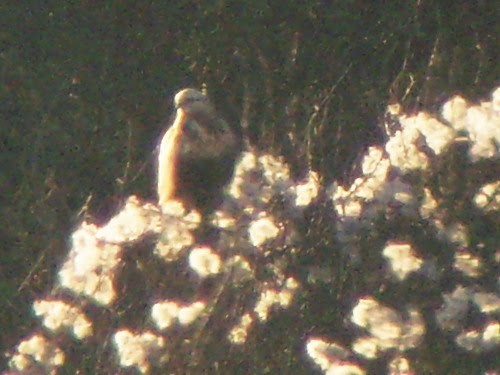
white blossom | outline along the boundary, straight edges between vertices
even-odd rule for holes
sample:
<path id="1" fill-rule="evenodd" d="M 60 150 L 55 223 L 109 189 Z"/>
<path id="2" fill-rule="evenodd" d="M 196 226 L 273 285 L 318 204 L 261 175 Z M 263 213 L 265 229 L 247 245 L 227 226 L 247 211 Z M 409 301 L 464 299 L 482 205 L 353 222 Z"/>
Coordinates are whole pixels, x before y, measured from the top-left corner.
<path id="1" fill-rule="evenodd" d="M 371 337 L 366 337 L 365 341 L 362 345 L 359 341 L 354 350 L 358 351 L 362 346 L 367 356 L 374 355 L 380 351 L 384 351 L 393 348 L 404 350 L 415 347 L 421 340 L 425 332 L 425 326 L 421 314 L 417 311 L 413 309 L 409 310 L 406 318 L 396 311 L 381 304 L 370 296 L 359 300 L 352 312 L 351 321 L 357 325 L 364 328 L 370 333 Z"/>
<path id="2" fill-rule="evenodd" d="M 262 216 L 250 224 L 248 230 L 250 241 L 254 246 L 258 247 L 262 246 L 266 242 L 275 238 L 279 235 L 280 231 L 278 227 L 270 217 Z"/>
<path id="3" fill-rule="evenodd" d="M 300 207 L 307 206 L 318 196 L 320 187 L 319 182 L 319 177 L 317 173 L 311 171 L 308 176 L 307 180 L 304 182 L 295 186 L 295 193 L 296 195 L 295 204 Z"/>
<path id="4" fill-rule="evenodd" d="M 151 316 L 157 327 L 162 330 L 167 328 L 171 326 L 177 319 L 179 313 L 180 307 L 178 303 L 174 301 L 169 301 L 167 300 L 154 304 L 151 311 Z"/>
<path id="5" fill-rule="evenodd" d="M 411 375 L 415 373 L 411 370 L 410 364 L 407 358 L 398 355 L 391 360 L 388 366 L 389 374 L 390 375 Z"/>
<path id="6" fill-rule="evenodd" d="M 406 120 L 408 127 L 403 130 L 405 131 L 399 131 L 385 144 L 385 149 L 389 156 L 390 164 L 393 166 L 397 167 L 404 172 L 420 169 L 424 170 L 428 168 L 429 161 L 427 156 L 415 145 L 419 143 L 420 138 L 423 137 L 419 130 L 414 125 L 415 118 L 411 120 Z"/>
<path id="7" fill-rule="evenodd" d="M 10 363 L 11 367 L 19 371 L 27 372 L 40 366 L 44 367 L 46 369 L 54 369 L 63 365 L 65 361 L 65 356 L 62 350 L 43 336 L 39 334 L 36 334 L 18 344 L 16 354 L 11 358 Z"/>
<path id="8" fill-rule="evenodd" d="M 326 375 L 362 375 L 366 372 L 358 365 L 349 361 L 348 358 L 351 354 L 345 348 L 335 343 L 330 343 L 318 338 L 310 338 L 307 342 L 306 347 L 306 351 L 311 360 L 323 370 Z"/>
<path id="9" fill-rule="evenodd" d="M 470 149 L 470 156 L 473 161 L 476 161 L 483 158 L 491 158 L 498 155 L 498 144 L 500 144 L 500 115 L 490 108 L 478 106 L 473 106 L 468 109 L 466 119 L 468 125 L 467 128 L 472 145 Z"/>
<path id="10" fill-rule="evenodd" d="M 162 205 L 162 229 L 160 238 L 154 250 L 155 255 L 156 255 L 166 262 L 172 262 L 178 260 L 184 253 L 186 249 L 194 244 L 195 240 L 192 231 L 198 227 L 201 222 L 201 214 L 195 210 L 187 211 L 180 201 L 171 200 Z"/>
<path id="11" fill-rule="evenodd" d="M 240 345 L 246 342 L 248 336 L 249 330 L 253 323 L 254 319 L 249 313 L 245 313 L 240 319 L 238 324 L 231 329 L 228 335 L 228 339 L 231 343 L 235 344 Z"/>
<path id="12" fill-rule="evenodd" d="M 442 123 L 433 117 L 424 112 L 420 112 L 417 116 L 409 117 L 410 118 L 403 117 L 402 121 L 403 131 L 404 133 L 413 127 L 424 136 L 426 144 L 433 150 L 436 155 L 440 155 L 452 141 L 454 141 L 456 134 L 454 129 Z"/>
<path id="13" fill-rule="evenodd" d="M 100 241 L 96 238 L 97 228 L 95 225 L 83 223 L 77 231 L 72 235 L 72 247 L 68 256 L 59 273 L 59 281 L 62 286 L 69 289 L 77 294 L 82 294 L 91 297 L 98 303 L 104 305 L 109 305 L 116 297 L 116 291 L 113 284 L 117 268 L 120 263 L 122 250 L 119 246 Z"/>
<path id="14" fill-rule="evenodd" d="M 383 250 L 382 255 L 388 260 L 392 272 L 399 280 L 403 280 L 412 272 L 418 271 L 423 264 L 422 260 L 414 255 L 414 252 L 410 244 L 404 243 L 389 242 Z"/>
<path id="15" fill-rule="evenodd" d="M 452 98 L 443 105 L 441 113 L 444 119 L 447 120 L 457 131 L 464 130 L 466 127 L 465 118 L 467 114 L 468 105 L 465 99 L 459 96 L 455 96 Z"/>
<path id="16" fill-rule="evenodd" d="M 285 286 L 281 289 L 269 288 L 264 288 L 261 293 L 255 305 L 254 310 L 257 316 L 260 321 L 267 321 L 270 309 L 276 305 L 280 306 L 282 308 L 288 307 L 291 303 L 296 291 L 299 286 L 298 281 L 292 278 L 288 278 L 285 282 Z"/>
<path id="17" fill-rule="evenodd" d="M 201 301 L 197 301 L 190 305 L 185 306 L 180 308 L 178 312 L 178 320 L 181 325 L 188 325 L 195 321 L 200 315 L 206 307 L 205 303 Z"/>
<path id="18" fill-rule="evenodd" d="M 456 341 L 459 346 L 469 351 L 475 352 L 488 351 L 494 349 L 500 345 L 500 323 L 496 322 L 491 322 L 484 327 L 484 329 L 472 329 L 461 333 L 456 337 Z"/>
<path id="19" fill-rule="evenodd" d="M 151 312 L 151 316 L 154 322 L 159 329 L 163 330 L 170 327 L 177 322 L 181 325 L 185 326 L 190 324 L 197 319 L 206 307 L 206 303 L 202 301 L 197 301 L 191 304 L 187 304 L 171 300 L 164 300 L 153 305 Z"/>
<path id="20" fill-rule="evenodd" d="M 62 301 L 40 300 L 34 302 L 33 308 L 37 316 L 42 316 L 44 326 L 50 330 L 55 331 L 65 328 L 71 329 L 75 337 L 79 339 L 82 339 L 92 334 L 92 324 L 81 311 L 79 308 L 70 305 Z"/>
<path id="21" fill-rule="evenodd" d="M 356 353 L 366 358 L 370 359 L 374 359 L 378 357 L 382 349 L 379 346 L 379 341 L 376 337 L 370 336 L 363 336 L 365 337 L 360 337 L 355 340 L 352 345 L 352 350 Z"/>
<path id="22" fill-rule="evenodd" d="M 122 367 L 135 367 L 142 373 L 149 372 L 152 362 L 157 361 L 161 355 L 162 350 L 165 346 L 165 339 L 150 332 L 136 333 L 126 329 L 118 330 L 114 335 L 113 340 L 118 354 L 119 362 Z"/>
<path id="23" fill-rule="evenodd" d="M 500 210 L 500 181 L 496 181 L 482 186 L 474 197 L 473 200 L 476 206 L 486 211 L 496 211 Z"/>
<path id="24" fill-rule="evenodd" d="M 211 275 L 215 275 L 219 273 L 221 269 L 222 263 L 220 256 L 212 249 L 207 247 L 200 247 L 194 249 L 190 252 L 189 259 L 189 265 L 199 276 L 203 278 L 207 277 Z"/>
<path id="25" fill-rule="evenodd" d="M 111 243 L 121 243 L 134 241 L 148 233 L 160 233 L 161 229 L 161 213 L 157 206 L 149 203 L 142 204 L 136 196 L 130 196 L 125 205 L 120 212 L 113 217 L 106 225 L 98 229 L 96 236 L 99 240 Z"/>
<path id="26" fill-rule="evenodd" d="M 496 314 L 500 312 L 500 297 L 495 293 L 477 292 L 472 295 L 472 300 L 478 307 L 482 313 L 489 314 Z"/>
<path id="27" fill-rule="evenodd" d="M 480 276 L 480 271 L 482 267 L 482 263 L 481 259 L 477 256 L 475 256 L 467 251 L 463 250 L 461 251 L 457 251 L 454 256 L 454 262 L 453 267 L 457 270 L 461 272 L 470 277 L 474 278 Z"/>

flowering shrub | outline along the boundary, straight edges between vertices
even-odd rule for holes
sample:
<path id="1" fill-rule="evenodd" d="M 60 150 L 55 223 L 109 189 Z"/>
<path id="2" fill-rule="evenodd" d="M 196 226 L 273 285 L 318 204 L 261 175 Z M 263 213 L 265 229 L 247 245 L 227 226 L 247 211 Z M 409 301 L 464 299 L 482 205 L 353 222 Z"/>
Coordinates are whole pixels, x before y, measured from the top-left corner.
<path id="1" fill-rule="evenodd" d="M 246 373 L 310 373 L 313 368 L 326 374 L 362 374 L 376 372 L 396 374 L 439 373 L 466 357 L 471 374 L 495 369 L 490 359 L 500 346 L 500 298 L 498 294 L 498 211 L 500 207 L 499 153 L 500 135 L 500 89 L 495 90 L 491 101 L 474 105 L 457 96 L 444 104 L 440 116 L 396 114 L 400 128 L 389 133 L 385 145 L 370 147 L 361 160 L 361 172 L 350 186 L 323 186 L 312 170 L 304 181 L 292 181 L 287 165 L 280 158 L 247 150 L 241 155 L 224 202 L 210 218 L 185 209 L 179 201 L 159 207 L 134 196 L 102 227 L 84 221 L 72 236 L 71 248 L 58 273 L 58 281 L 51 294 L 34 302 L 34 311 L 43 325 L 8 353 L 11 370 L 26 373 L 55 373 L 92 367 L 91 373 L 115 373 L 127 367 L 141 373 L 231 373 L 234 368 Z"/>

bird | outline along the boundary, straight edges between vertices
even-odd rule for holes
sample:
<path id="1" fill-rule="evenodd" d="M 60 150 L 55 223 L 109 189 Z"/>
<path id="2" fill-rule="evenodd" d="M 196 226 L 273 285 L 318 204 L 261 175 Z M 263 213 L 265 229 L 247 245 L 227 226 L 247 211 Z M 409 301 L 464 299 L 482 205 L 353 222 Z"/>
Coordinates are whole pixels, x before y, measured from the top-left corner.
<path id="1" fill-rule="evenodd" d="M 206 95 L 200 91 L 192 88 L 187 88 L 178 92 L 174 97 L 175 111 L 175 119 L 162 138 L 158 155 L 158 178 L 157 183 L 158 200 L 160 207 L 172 200 L 181 201 L 186 207 L 195 209 L 203 213 L 212 212 L 220 203 L 223 196 L 223 189 L 232 177 L 235 164 L 241 148 L 241 137 L 239 132 L 220 117 Z"/>

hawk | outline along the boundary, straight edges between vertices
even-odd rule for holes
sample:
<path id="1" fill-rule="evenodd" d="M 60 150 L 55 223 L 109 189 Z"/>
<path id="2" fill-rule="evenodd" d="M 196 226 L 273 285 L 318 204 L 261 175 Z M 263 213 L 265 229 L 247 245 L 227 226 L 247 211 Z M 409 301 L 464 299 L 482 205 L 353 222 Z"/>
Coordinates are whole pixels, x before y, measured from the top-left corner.
<path id="1" fill-rule="evenodd" d="M 236 159 L 240 151 L 241 139 L 239 133 L 218 116 L 207 96 L 198 90 L 188 88 L 182 90 L 175 95 L 176 116 L 174 121 L 161 140 L 158 164 L 158 196 L 160 206 L 172 199 L 180 200 L 188 207 L 197 209 L 202 212 L 212 211 L 220 202 L 224 186 L 231 180 Z"/>

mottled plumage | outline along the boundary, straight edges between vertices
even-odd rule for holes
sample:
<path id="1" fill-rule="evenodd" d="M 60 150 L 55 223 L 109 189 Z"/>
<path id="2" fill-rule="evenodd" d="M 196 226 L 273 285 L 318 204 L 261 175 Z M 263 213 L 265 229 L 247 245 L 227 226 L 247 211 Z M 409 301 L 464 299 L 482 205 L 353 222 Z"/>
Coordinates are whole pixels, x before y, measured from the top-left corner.
<path id="1" fill-rule="evenodd" d="M 240 150 L 240 138 L 237 132 L 228 125 L 225 121 L 218 117 L 214 108 L 209 101 L 206 95 L 194 89 L 184 89 L 175 95 L 176 116 L 172 125 L 164 135 L 160 145 L 158 169 L 158 194 L 160 206 L 172 199 L 179 199 L 186 205 L 202 211 L 212 210 L 219 204 L 223 188 L 232 176 L 235 162 Z"/>

